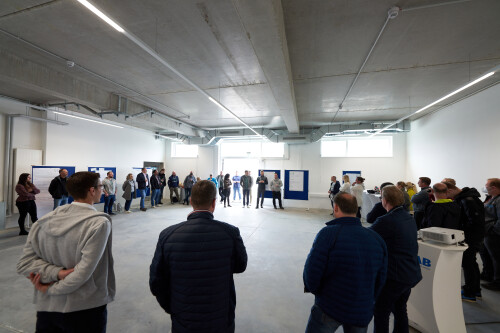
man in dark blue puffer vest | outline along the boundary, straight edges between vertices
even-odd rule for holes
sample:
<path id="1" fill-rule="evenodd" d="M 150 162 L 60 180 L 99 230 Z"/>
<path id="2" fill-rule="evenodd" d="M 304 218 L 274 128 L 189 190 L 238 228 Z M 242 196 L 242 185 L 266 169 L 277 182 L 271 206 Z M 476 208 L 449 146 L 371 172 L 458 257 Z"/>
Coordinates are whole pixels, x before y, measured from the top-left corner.
<path id="1" fill-rule="evenodd" d="M 216 188 L 213 182 L 206 180 L 195 183 L 192 189 L 191 202 L 194 210 L 189 214 L 187 221 L 169 227 L 161 232 L 150 270 L 150 289 L 163 309 L 172 316 L 172 333 L 202 332 L 207 333 L 218 333 L 235 332 L 235 319 L 236 296 L 233 274 L 245 272 L 247 262 L 247 254 L 238 228 L 226 223 L 214 220 L 213 214 L 216 203 Z"/>
<path id="2" fill-rule="evenodd" d="M 305 290 L 315 294 L 315 303 L 311 310 L 311 314 L 306 329 L 306 333 L 313 333 L 334 332 L 341 324 L 345 333 L 357 332 L 366 332 L 373 315 L 374 303 L 377 296 L 385 283 L 388 256 L 386 246 L 382 238 L 376 233 L 362 226 L 360 220 L 356 216 L 358 209 L 356 198 L 348 193 L 339 193 L 334 200 L 334 214 L 336 218 L 328 223 L 317 235 L 305 264 L 303 275 Z"/>

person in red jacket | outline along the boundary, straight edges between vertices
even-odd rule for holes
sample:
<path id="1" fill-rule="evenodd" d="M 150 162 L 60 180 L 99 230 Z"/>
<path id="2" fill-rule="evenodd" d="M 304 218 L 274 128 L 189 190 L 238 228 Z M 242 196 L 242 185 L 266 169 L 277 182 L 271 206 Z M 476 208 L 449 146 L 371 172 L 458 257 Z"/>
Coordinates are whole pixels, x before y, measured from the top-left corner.
<path id="1" fill-rule="evenodd" d="M 27 173 L 22 173 L 19 177 L 18 183 L 15 188 L 18 197 L 16 200 L 16 205 L 19 211 L 20 215 L 18 221 L 20 231 L 19 235 L 27 235 L 28 233 L 25 228 L 24 224 L 27 214 L 29 214 L 33 223 L 38 220 L 37 213 L 37 208 L 35 202 L 35 195 L 41 192 L 31 181 L 31 175 Z"/>

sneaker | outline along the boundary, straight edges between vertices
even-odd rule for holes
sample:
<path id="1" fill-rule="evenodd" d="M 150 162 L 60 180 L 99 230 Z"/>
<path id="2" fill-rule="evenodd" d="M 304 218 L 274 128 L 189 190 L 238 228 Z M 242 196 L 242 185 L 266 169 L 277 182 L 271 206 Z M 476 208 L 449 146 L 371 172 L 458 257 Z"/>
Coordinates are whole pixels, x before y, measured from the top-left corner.
<path id="1" fill-rule="evenodd" d="M 151 208 L 157 208 L 155 206 L 151 206 Z"/>
<path id="2" fill-rule="evenodd" d="M 145 208 L 140 208 L 141 211 L 147 211 L 147 209 Z"/>
<path id="3" fill-rule="evenodd" d="M 260 207 L 257 206 L 254 208 L 258 209 Z"/>
<path id="4" fill-rule="evenodd" d="M 475 297 L 478 299 L 482 299 L 482 294 L 480 290 L 479 292 L 477 292 L 475 293 Z"/>
<path id="5" fill-rule="evenodd" d="M 250 208 L 249 204 L 248 206 L 247 204 L 247 208 Z"/>
<path id="6" fill-rule="evenodd" d="M 124 212 L 128 213 L 126 214 L 132 213 L 132 211 L 128 210 Z"/>
<path id="7" fill-rule="evenodd" d="M 116 215 L 116 213 L 110 212 L 109 215 Z"/>
<path id="8" fill-rule="evenodd" d="M 461 296 L 461 297 L 463 301 L 472 302 L 476 302 L 476 298 L 475 296 L 471 296 L 465 295 L 463 290 L 462 289 Z"/>
<path id="9" fill-rule="evenodd" d="M 162 206 L 164 205 L 160 203 L 158 204 L 156 205 L 158 206 Z"/>
<path id="10" fill-rule="evenodd" d="M 279 208 L 283 210 L 284 208 L 285 207 L 281 207 Z"/>
<path id="11" fill-rule="evenodd" d="M 274 207 L 274 209 L 277 209 L 277 207 Z"/>
<path id="12" fill-rule="evenodd" d="M 496 282 L 491 282 L 487 283 L 482 283 L 481 286 L 489 290 L 496 291 L 500 291 L 500 283 Z"/>
<path id="13" fill-rule="evenodd" d="M 261 208 L 263 208 L 262 204 L 260 207 Z"/>
<path id="14" fill-rule="evenodd" d="M 232 207 L 232 206 L 228 204 L 228 207 Z"/>

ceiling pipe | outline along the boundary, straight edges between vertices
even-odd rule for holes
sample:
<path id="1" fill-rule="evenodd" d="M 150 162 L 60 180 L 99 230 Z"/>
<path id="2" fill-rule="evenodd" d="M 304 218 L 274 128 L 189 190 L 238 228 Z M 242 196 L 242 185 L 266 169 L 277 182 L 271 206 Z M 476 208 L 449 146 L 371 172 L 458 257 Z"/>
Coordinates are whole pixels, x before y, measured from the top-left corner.
<path id="1" fill-rule="evenodd" d="M 395 18 L 399 15 L 400 8 L 395 6 L 388 10 L 386 19 L 381 29 L 367 55 L 363 63 L 359 69 L 356 75 L 347 92 L 340 103 L 336 112 L 331 122 L 332 123 L 334 122 L 339 112 L 343 108 L 343 104 L 350 94 L 360 75 L 371 55 L 373 51 L 384 31 L 389 21 L 390 20 Z"/>
<path id="2" fill-rule="evenodd" d="M 417 10 L 422 9 L 432 8 L 442 6 L 456 4 L 468 2 L 473 1 L 471 0 L 454 0 L 456 1 L 451 1 L 438 3 L 426 5 L 412 7 L 406 8 L 401 9 L 401 12 L 405 12 Z"/>
<path id="3" fill-rule="evenodd" d="M 137 95 L 145 99 L 154 104 L 159 105 L 180 114 L 187 119 L 190 116 L 174 108 L 163 103 L 157 101 L 144 94 L 137 91 L 102 75 L 92 71 L 72 61 L 39 46 L 0 28 L 0 32 L 37 50 L 58 59 L 71 68 L 76 68 L 84 72 L 121 88 L 127 91 L 133 95 Z"/>

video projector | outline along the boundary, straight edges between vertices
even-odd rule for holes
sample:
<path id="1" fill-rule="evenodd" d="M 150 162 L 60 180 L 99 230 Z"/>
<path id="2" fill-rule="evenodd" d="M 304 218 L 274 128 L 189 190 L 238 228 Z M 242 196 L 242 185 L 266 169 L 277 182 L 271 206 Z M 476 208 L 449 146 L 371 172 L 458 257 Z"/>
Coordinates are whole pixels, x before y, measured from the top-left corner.
<path id="1" fill-rule="evenodd" d="M 428 228 L 420 229 L 420 235 L 423 241 L 430 240 L 441 243 L 448 244 L 455 244 L 461 242 L 465 240 L 464 233 L 462 230 L 450 229 L 447 228 L 433 227 Z"/>

